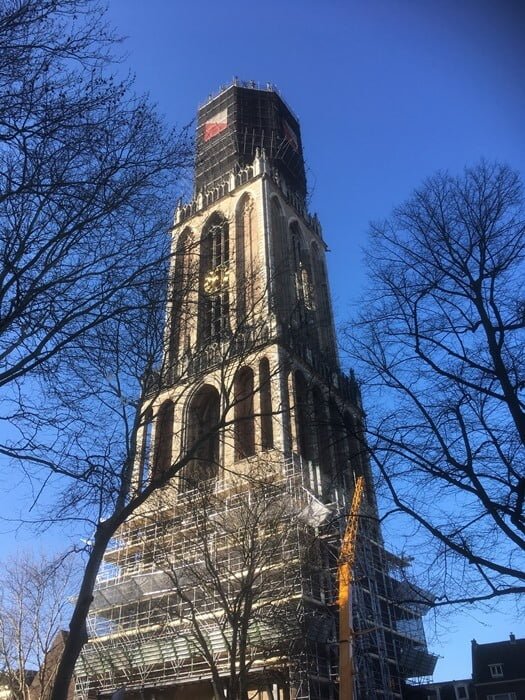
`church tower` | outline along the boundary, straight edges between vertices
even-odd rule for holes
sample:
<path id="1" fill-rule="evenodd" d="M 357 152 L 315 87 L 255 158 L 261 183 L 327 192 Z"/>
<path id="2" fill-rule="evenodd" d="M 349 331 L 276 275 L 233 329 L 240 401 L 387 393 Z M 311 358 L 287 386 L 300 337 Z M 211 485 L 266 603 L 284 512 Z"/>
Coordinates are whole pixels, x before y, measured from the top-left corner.
<path id="1" fill-rule="evenodd" d="M 240 698 L 318 700 L 338 697 L 339 676 L 336 577 L 340 544 L 357 478 L 363 476 L 366 484 L 356 547 L 357 557 L 353 578 L 352 656 L 353 682 L 357 698 L 400 698 L 402 678 L 431 674 L 434 659 L 427 653 L 421 621 L 423 602 L 414 603 L 415 588 L 405 604 L 404 562 L 384 552 L 370 471 L 362 440 L 363 414 L 356 380 L 340 371 L 325 261 L 326 247 L 318 218 L 307 213 L 305 171 L 299 122 L 274 87 L 235 82 L 205 103 L 198 112 L 194 199 L 177 207 L 172 234 L 172 262 L 160 390 L 153 392 L 145 409 L 134 483 L 136 489 L 177 461 L 183 465 L 175 479 L 136 518 L 125 524 L 106 556 L 91 613 L 91 639 L 76 670 L 80 695 L 109 695 L 121 688 L 131 697 L 202 698 L 235 697 L 227 682 L 246 663 L 248 681 L 234 692 Z M 240 596 L 248 566 L 237 550 L 240 531 L 257 551 L 270 550 L 269 559 L 256 561 L 250 581 L 258 591 L 246 621 L 247 654 L 240 660 L 232 657 L 237 622 L 227 610 L 226 595 Z M 243 530 L 258 511 L 266 513 L 253 534 Z M 217 581 L 212 593 L 208 581 L 195 582 L 200 570 Z"/>

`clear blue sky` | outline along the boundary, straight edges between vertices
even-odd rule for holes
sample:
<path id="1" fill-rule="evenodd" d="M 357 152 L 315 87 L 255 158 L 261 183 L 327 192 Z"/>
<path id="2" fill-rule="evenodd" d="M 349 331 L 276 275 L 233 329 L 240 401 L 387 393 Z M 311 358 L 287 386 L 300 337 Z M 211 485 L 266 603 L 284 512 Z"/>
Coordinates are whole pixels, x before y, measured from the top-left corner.
<path id="1" fill-rule="evenodd" d="M 525 173 L 525 3 L 505 0 L 345 0 L 242 1 L 110 0 L 110 18 L 128 38 L 129 64 L 136 73 L 139 88 L 148 91 L 170 121 L 183 124 L 193 119 L 197 105 L 234 77 L 276 84 L 300 119 L 313 198 L 311 207 L 319 213 L 332 254 L 330 261 L 332 286 L 339 312 L 343 314 L 361 280 L 360 247 L 369 219 L 385 217 L 422 179 L 442 167 L 456 172 L 482 156 L 507 161 Z"/>
<path id="2" fill-rule="evenodd" d="M 149 92 L 169 122 L 181 125 L 192 121 L 198 105 L 235 75 L 243 79 L 275 83 L 300 119 L 312 197 L 311 208 L 319 214 L 331 253 L 329 257 L 332 290 L 339 319 L 346 317 L 364 279 L 360 255 L 369 220 L 387 216 L 424 178 L 440 168 L 455 172 L 483 157 L 505 161 L 525 174 L 525 2 L 506 0 L 320 0 L 242 1 L 109 0 L 109 19 L 126 38 L 126 66 L 136 73 L 138 90 Z M 468 677 L 470 670 L 470 639 L 475 636 L 479 642 L 505 638 L 510 631 L 525 637 L 525 627 L 507 606 L 490 615 L 477 609 L 441 622 L 441 640 L 432 646 L 443 658 L 438 664 L 435 679 Z"/>

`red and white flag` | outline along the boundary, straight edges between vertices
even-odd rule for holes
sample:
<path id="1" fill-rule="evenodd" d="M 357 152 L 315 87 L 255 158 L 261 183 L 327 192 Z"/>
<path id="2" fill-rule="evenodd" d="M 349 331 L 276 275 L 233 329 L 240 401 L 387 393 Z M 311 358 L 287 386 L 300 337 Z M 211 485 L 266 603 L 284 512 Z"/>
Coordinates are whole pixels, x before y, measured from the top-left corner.
<path id="1" fill-rule="evenodd" d="M 226 108 L 209 119 L 204 124 L 204 132 L 203 136 L 205 143 L 211 139 L 226 129 L 228 125 L 227 110 Z"/>

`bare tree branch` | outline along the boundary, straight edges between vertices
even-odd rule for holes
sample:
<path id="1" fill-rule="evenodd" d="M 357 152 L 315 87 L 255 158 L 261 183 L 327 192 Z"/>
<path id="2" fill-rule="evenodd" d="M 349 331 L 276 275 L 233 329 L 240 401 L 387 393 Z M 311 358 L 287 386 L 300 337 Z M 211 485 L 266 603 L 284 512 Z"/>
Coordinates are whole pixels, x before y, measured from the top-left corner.
<path id="1" fill-rule="evenodd" d="M 371 404 L 368 419 L 368 449 L 397 508 L 412 517 L 437 545 L 441 559 L 453 557 L 457 568 L 448 567 L 437 594 L 438 603 L 469 602 L 522 592 L 525 579 L 524 467 L 525 443 L 523 278 L 525 250 L 525 222 L 522 187 L 518 175 L 505 166 L 482 163 L 457 178 L 442 173 L 427 181 L 389 220 L 372 226 L 368 262 L 373 284 L 357 319 L 347 330 L 347 351 L 358 362 Z M 463 560 L 468 564 L 458 578 Z"/>

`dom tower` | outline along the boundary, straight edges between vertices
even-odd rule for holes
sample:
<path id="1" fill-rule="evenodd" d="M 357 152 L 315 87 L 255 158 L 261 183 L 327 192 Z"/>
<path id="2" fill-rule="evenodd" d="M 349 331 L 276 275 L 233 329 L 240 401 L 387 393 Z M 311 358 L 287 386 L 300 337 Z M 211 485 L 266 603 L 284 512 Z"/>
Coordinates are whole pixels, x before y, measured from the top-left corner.
<path id="1" fill-rule="evenodd" d="M 106 555 L 90 616 L 90 638 L 77 669 L 77 692 L 81 697 L 110 696 L 117 691 L 133 698 L 255 698 L 319 700 L 338 697 L 340 684 L 358 699 L 401 698 L 403 679 L 431 674 L 435 660 L 427 651 L 421 621 L 425 607 L 404 579 L 404 562 L 383 549 L 371 477 L 360 437 L 363 417 L 357 383 L 339 369 L 320 222 L 306 208 L 306 182 L 299 122 L 273 87 L 234 83 L 206 103 L 198 112 L 195 198 L 177 209 L 172 235 L 173 257 L 163 365 L 145 409 L 134 485 L 136 489 L 181 459 L 182 469 L 143 511 L 126 523 Z M 353 605 L 344 607 L 337 590 L 341 542 L 349 521 L 352 531 L 346 544 L 353 563 L 345 584 Z"/>

